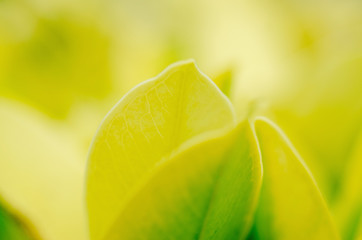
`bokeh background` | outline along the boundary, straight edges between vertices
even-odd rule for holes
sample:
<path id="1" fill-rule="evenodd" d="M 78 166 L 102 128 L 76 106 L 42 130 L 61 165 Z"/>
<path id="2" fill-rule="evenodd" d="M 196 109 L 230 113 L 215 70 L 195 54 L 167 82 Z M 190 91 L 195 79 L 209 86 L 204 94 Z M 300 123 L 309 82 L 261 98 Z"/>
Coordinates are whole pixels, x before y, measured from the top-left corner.
<path id="1" fill-rule="evenodd" d="M 88 147 L 102 119 L 115 103 L 129 90 L 140 82 L 155 76 L 173 62 L 191 58 L 195 59 L 201 70 L 216 81 L 231 80 L 230 96 L 240 119 L 246 116 L 264 115 L 274 120 L 286 133 L 310 168 L 326 200 L 343 238 L 353 239 L 362 234 L 362 2 L 358 0 L 323 0 L 225 1 L 187 0 L 180 1 L 110 0 L 0 0 L 0 235 L 5 226 L 16 234 L 18 225 L 42 239 L 86 239 L 84 196 L 84 180 Z"/>

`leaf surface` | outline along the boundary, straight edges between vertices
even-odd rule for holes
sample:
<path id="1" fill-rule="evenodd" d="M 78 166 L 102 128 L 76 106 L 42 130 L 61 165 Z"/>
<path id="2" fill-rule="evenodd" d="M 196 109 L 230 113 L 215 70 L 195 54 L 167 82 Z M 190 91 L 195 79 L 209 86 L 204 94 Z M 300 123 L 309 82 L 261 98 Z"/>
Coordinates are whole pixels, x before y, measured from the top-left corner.
<path id="1" fill-rule="evenodd" d="M 242 239 L 248 232 L 253 218 L 261 183 L 261 177 L 262 173 L 259 154 L 253 134 L 249 125 L 244 122 L 231 132 L 225 135 L 210 137 L 197 143 L 193 142 L 183 151 L 177 154 L 168 161 L 162 164 L 150 177 L 124 208 L 105 239 L 109 240 L 146 239 L 199 239 L 205 240 L 215 239 Z"/>
<path id="2" fill-rule="evenodd" d="M 230 97 L 234 78 L 235 78 L 234 74 L 231 68 L 230 68 L 218 75 L 213 79 L 215 83 L 221 90 L 226 96 Z"/>
<path id="3" fill-rule="evenodd" d="M 358 235 L 358 231 L 361 231 L 362 223 L 362 174 L 361 176 L 362 168 L 362 131 L 360 131 L 359 136 L 354 145 L 354 150 L 353 150 L 344 175 L 342 189 L 337 203 L 335 207 L 335 215 L 343 237 L 343 239 L 355 239 Z"/>
<path id="4" fill-rule="evenodd" d="M 132 90 L 112 109 L 103 122 L 94 140 L 90 151 L 87 182 L 87 204 L 91 239 L 96 240 L 101 239 L 116 218 L 130 192 L 135 191 L 136 187 L 146 175 L 162 161 L 166 161 L 173 152 L 184 142 L 208 131 L 224 128 L 235 123 L 235 117 L 231 104 L 211 80 L 201 73 L 192 60 L 172 65 L 158 76 L 139 85 Z"/>
<path id="5" fill-rule="evenodd" d="M 3 207 L 0 204 L 0 239 L 9 240 L 28 240 L 35 239 L 30 236 L 30 234 L 20 222 L 11 214 Z"/>
<path id="6" fill-rule="evenodd" d="M 337 233 L 326 205 L 309 171 L 292 146 L 289 141 L 274 123 L 264 118 L 260 118 L 255 121 L 255 129 L 260 146 L 264 171 L 264 176 L 257 216 L 256 225 L 257 235 L 259 239 L 338 239 Z"/>

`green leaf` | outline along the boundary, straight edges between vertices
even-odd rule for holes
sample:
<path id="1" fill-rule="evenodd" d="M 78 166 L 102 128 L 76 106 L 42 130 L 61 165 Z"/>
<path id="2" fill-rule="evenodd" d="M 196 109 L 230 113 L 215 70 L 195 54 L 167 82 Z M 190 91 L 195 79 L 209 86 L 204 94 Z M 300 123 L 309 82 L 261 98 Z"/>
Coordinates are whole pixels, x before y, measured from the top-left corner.
<path id="1" fill-rule="evenodd" d="M 87 202 L 91 239 L 97 240 L 102 238 L 116 219 L 126 200 L 137 187 L 143 178 L 162 162 L 167 160 L 172 153 L 184 142 L 203 133 L 213 130 L 224 128 L 235 123 L 235 116 L 230 102 L 209 78 L 200 72 L 193 61 L 187 61 L 172 65 L 158 76 L 139 85 L 127 94 L 111 111 L 105 119 L 97 133 L 90 150 L 87 183 Z"/>
<path id="2" fill-rule="evenodd" d="M 129 201 L 119 215 L 118 219 L 105 239 L 109 240 L 146 239 L 201 239 L 205 240 L 216 239 L 242 239 L 248 233 L 253 217 L 261 184 L 261 166 L 259 154 L 254 136 L 249 125 L 244 122 L 227 134 L 209 136 L 196 143 L 192 141 L 179 153 L 163 164 L 147 179 L 142 187 Z"/>
<path id="3" fill-rule="evenodd" d="M 0 99 L 0 194 L 4 201 L 29 221 L 43 239 L 50 240 L 81 240 L 86 239 L 86 227 L 83 198 L 84 174 L 83 170 L 84 165 L 80 160 L 80 154 L 72 145 L 70 140 L 64 135 L 65 131 L 52 121 L 24 106 L 7 100 Z"/>
<path id="4" fill-rule="evenodd" d="M 311 174 L 292 146 L 289 141 L 276 125 L 270 121 L 264 118 L 258 118 L 255 122 L 255 129 L 260 146 L 264 171 L 264 176 L 257 216 L 256 224 L 257 234 L 259 239 L 338 239 L 337 233 L 326 205 L 316 184 Z"/>
<path id="5" fill-rule="evenodd" d="M 335 215 L 343 237 L 343 239 L 355 239 L 358 235 L 358 231 L 361 231 L 362 223 L 362 175 L 361 176 L 362 168 L 362 128 L 359 132 L 359 136 L 355 142 L 354 147 L 344 175 L 342 189 L 340 196 L 335 207 Z"/>
<path id="6" fill-rule="evenodd" d="M 31 236 L 29 230 L 24 226 L 25 225 L 21 222 L 10 213 L 5 208 L 0 205 L 0 239 L 9 240 L 29 240 L 36 239 Z"/>
<path id="7" fill-rule="evenodd" d="M 275 116 L 275 120 L 281 128 L 282 127 L 297 149 L 303 156 L 310 169 L 312 170 L 321 190 L 327 201 L 332 205 L 340 193 L 343 182 L 343 174 L 348 164 L 349 156 L 353 150 L 354 143 L 358 137 L 359 129 L 361 125 L 362 113 L 362 93 L 361 95 L 362 83 L 361 79 L 362 73 L 362 60 L 361 56 L 351 56 L 348 58 L 335 59 L 331 62 L 327 61 L 325 67 L 321 68 L 315 76 L 308 77 L 309 81 L 303 78 L 303 82 L 298 90 L 291 99 L 287 99 L 270 104 L 272 113 L 270 116 Z"/>
<path id="8" fill-rule="evenodd" d="M 362 240 L 362 217 L 359 222 L 360 223 L 359 226 L 359 230 L 357 234 L 356 240 Z"/>

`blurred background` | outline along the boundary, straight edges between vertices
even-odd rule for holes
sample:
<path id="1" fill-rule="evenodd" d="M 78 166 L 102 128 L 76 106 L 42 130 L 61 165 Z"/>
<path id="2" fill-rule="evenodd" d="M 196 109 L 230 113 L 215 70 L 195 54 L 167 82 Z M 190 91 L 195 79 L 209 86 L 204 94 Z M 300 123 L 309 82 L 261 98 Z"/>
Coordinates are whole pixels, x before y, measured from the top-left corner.
<path id="1" fill-rule="evenodd" d="M 264 115 L 274 120 L 284 130 L 308 165 L 317 181 L 344 239 L 354 239 L 362 229 L 362 39 L 362 2 L 358 0 L 323 0 L 225 1 L 187 0 L 180 1 L 110 0 L 0 0 L 0 236 L 30 235 L 40 239 L 86 239 L 84 196 L 84 178 L 88 147 L 102 119 L 115 103 L 129 90 L 140 82 L 155 76 L 171 63 L 191 58 L 195 59 L 201 70 L 216 81 L 231 81 L 230 96 L 240 119 L 246 116 Z"/>

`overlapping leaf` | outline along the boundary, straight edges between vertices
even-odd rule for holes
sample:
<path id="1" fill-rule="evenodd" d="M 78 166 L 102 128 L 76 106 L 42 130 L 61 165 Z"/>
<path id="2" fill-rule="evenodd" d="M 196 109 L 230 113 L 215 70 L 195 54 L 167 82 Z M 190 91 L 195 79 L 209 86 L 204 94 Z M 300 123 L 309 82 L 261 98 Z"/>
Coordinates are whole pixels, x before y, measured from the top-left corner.
<path id="1" fill-rule="evenodd" d="M 326 205 L 308 169 L 283 134 L 273 123 L 266 119 L 261 118 L 255 121 L 255 129 L 260 146 L 264 171 L 264 177 L 257 217 L 256 226 L 256 234 L 259 239 L 338 239 L 337 233 Z"/>
<path id="2" fill-rule="evenodd" d="M 91 239 L 97 240 L 102 238 L 116 219 L 131 191 L 135 191 L 143 178 L 158 164 L 165 160 L 184 142 L 203 133 L 213 130 L 224 128 L 229 125 L 234 124 L 235 118 L 231 104 L 210 79 L 201 73 L 192 60 L 170 66 L 165 71 L 155 78 L 145 82 L 138 86 L 124 97 L 108 115 L 102 124 L 95 138 L 90 152 L 87 185 L 87 202 L 89 217 Z"/>
<path id="3" fill-rule="evenodd" d="M 299 151 L 306 157 L 305 160 L 311 170 L 313 171 L 321 189 L 329 203 L 333 204 L 340 193 L 340 188 L 343 184 L 343 174 L 348 166 L 349 156 L 353 150 L 354 143 L 358 137 L 359 129 L 361 125 L 362 107 L 362 83 L 361 79 L 362 73 L 362 59 L 360 54 L 353 54 L 349 58 L 333 59 L 335 60 L 328 59 L 324 68 L 318 70 L 318 75 L 302 84 L 296 95 L 289 101 L 284 100 L 282 103 L 274 104 L 271 107 L 277 123 L 284 129 Z"/>
<path id="4" fill-rule="evenodd" d="M 273 123 L 266 119 L 257 119 L 252 127 L 244 122 L 235 127 L 232 108 L 224 97 L 206 77 L 199 73 L 191 61 L 172 66 L 156 78 L 141 84 L 122 99 L 106 118 L 97 134 L 90 152 L 87 189 L 87 198 L 91 238 L 95 240 L 142 239 L 241 239 L 246 237 L 252 222 L 262 176 L 261 159 L 265 170 L 265 175 L 253 237 L 263 239 L 338 239 L 335 227 L 323 198 L 310 173 L 287 139 Z"/>
<path id="5" fill-rule="evenodd" d="M 259 154 L 254 137 L 248 124 L 244 123 L 230 133 L 215 137 L 209 137 L 196 143 L 192 141 L 192 145 L 160 166 L 125 207 L 105 239 L 111 240 L 128 239 L 234 239 L 243 238 L 247 233 L 251 225 L 261 181 L 261 167 Z"/>

